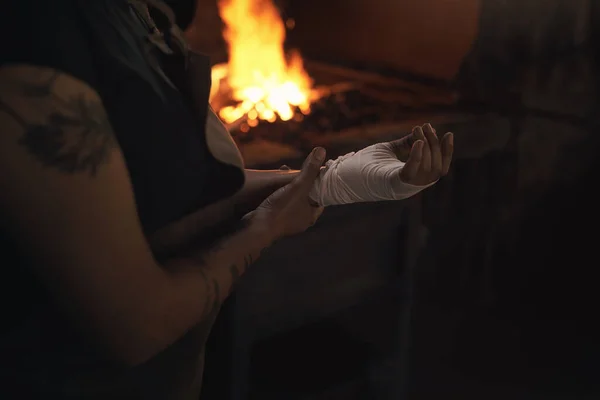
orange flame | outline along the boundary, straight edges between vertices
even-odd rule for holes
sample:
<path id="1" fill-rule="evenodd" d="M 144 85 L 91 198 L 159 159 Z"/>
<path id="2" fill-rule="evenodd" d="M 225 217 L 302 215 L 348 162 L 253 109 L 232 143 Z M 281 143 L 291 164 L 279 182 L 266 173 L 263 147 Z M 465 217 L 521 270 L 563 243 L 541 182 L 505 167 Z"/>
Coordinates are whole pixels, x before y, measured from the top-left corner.
<path id="1" fill-rule="evenodd" d="M 306 115 L 310 110 L 312 81 L 304 69 L 302 57 L 296 52 L 292 52 L 287 60 L 284 50 L 286 28 L 277 9 L 270 0 L 219 0 L 219 13 L 225 25 L 224 37 L 229 49 L 229 60 L 227 64 L 220 64 L 213 67 L 212 74 L 213 87 L 211 91 L 211 104 L 227 91 L 229 97 L 235 104 L 222 106 L 218 111 L 219 116 L 228 124 L 246 117 L 249 126 L 256 126 L 259 120 L 274 122 L 278 118 L 285 121 L 292 119 L 297 109 Z"/>

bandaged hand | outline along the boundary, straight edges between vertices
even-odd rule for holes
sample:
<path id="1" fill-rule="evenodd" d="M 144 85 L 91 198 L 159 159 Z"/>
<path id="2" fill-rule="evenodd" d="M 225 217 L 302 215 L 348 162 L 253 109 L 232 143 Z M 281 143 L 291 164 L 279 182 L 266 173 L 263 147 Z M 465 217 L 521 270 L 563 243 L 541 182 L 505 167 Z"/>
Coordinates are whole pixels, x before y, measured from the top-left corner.
<path id="1" fill-rule="evenodd" d="M 446 133 L 440 141 L 430 123 L 420 127 L 415 127 L 410 134 L 396 141 L 375 144 L 359 151 L 350 153 L 326 163 L 314 185 L 310 195 L 311 200 L 322 206 L 405 199 L 414 195 L 437 182 L 439 178 L 447 174 L 451 163 L 453 150 L 453 133 Z"/>

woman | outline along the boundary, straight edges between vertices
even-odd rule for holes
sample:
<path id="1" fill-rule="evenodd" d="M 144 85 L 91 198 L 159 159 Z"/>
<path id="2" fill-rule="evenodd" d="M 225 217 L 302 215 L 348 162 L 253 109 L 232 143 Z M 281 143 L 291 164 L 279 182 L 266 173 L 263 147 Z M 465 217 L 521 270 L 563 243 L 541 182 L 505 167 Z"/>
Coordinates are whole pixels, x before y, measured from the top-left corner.
<path id="1" fill-rule="evenodd" d="M 167 8 L 154 1 L 19 0 L 11 2 L 1 15 L 3 45 L 0 60 L 0 254 L 3 260 L 2 303 L 3 326 L 0 331 L 1 397 L 100 398 L 197 398 L 201 385 L 204 343 L 221 304 L 240 275 L 275 240 L 304 231 L 318 219 L 322 205 L 405 197 L 436 181 L 448 170 L 453 142 L 450 134 L 440 143 L 430 125 L 402 141 L 369 148 L 320 168 L 325 159 L 324 149 L 314 149 L 300 171 L 244 171 L 236 146 L 208 106 L 210 66 L 204 58 L 189 52 Z M 360 191 L 366 179 L 388 194 L 373 196 L 377 190 Z M 393 155 L 393 149 L 410 155 L 406 166 Z M 377 166 L 364 175 L 364 165 Z M 345 182 L 347 191 L 340 191 L 338 182 Z"/>

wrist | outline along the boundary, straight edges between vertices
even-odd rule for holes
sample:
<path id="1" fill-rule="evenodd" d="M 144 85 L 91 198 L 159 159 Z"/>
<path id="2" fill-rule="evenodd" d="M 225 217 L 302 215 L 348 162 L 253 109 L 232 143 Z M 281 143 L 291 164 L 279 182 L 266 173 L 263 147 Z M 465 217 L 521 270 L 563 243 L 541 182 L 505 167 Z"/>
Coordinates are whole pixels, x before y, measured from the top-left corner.
<path id="1" fill-rule="evenodd" d="M 245 170 L 246 181 L 244 187 L 235 197 L 235 207 L 237 211 L 237 215 L 241 216 L 249 212 L 259 206 L 262 201 L 276 191 L 290 183 L 297 176 L 299 171 L 271 170 L 267 171 Z"/>
<path id="2" fill-rule="evenodd" d="M 289 169 L 285 170 L 254 170 L 246 169 L 245 172 L 246 182 L 254 186 L 284 186 L 289 183 L 299 174 L 300 170 L 293 170 Z"/>
<path id="3" fill-rule="evenodd" d="M 273 226 L 264 219 L 257 216 L 256 211 L 252 211 L 244 216 L 242 220 L 245 224 L 246 228 L 253 238 L 255 238 L 258 244 L 261 248 L 265 248 L 270 246 L 274 242 L 279 238 Z"/>

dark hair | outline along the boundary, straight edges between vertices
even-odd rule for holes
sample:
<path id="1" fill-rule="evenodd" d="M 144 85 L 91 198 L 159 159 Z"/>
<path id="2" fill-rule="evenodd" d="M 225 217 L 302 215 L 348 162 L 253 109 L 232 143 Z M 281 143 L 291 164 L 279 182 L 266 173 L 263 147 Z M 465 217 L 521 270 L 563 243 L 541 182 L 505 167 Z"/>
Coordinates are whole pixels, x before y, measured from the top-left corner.
<path id="1" fill-rule="evenodd" d="M 163 97 L 163 92 L 160 80 L 163 79 L 153 70 L 147 49 L 147 39 L 148 31 L 136 16 L 127 0 L 78 0 L 77 4 L 90 30 L 94 40 L 105 51 L 126 67 L 130 69 L 150 83 L 159 96 Z"/>

